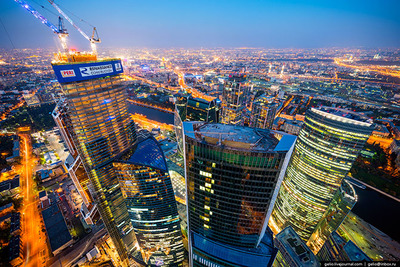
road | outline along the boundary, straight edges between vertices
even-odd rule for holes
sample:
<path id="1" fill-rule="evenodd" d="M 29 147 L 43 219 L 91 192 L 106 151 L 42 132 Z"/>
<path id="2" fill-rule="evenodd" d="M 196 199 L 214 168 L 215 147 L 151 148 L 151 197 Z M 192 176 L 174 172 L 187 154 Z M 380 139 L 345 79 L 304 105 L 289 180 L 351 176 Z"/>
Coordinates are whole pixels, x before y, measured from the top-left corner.
<path id="1" fill-rule="evenodd" d="M 35 190 L 32 170 L 34 166 L 34 160 L 32 157 L 32 148 L 30 135 L 26 134 L 19 134 L 22 144 L 21 148 L 23 149 L 22 153 L 24 166 L 23 174 L 21 177 L 21 191 L 24 196 L 23 199 L 23 213 L 22 220 L 23 232 L 22 236 L 23 248 L 24 262 L 23 266 L 45 266 L 45 262 L 50 253 L 49 252 L 45 233 L 41 231 L 41 227 L 43 224 L 42 219 L 37 206 L 38 202 L 36 199 L 36 194 Z"/>
<path id="2" fill-rule="evenodd" d="M 95 244 L 101 237 L 107 233 L 104 227 L 98 227 L 97 230 L 98 231 L 94 230 L 89 234 L 70 247 L 61 252 L 61 253 L 53 258 L 48 262 L 48 266 L 55 267 L 60 267 L 58 266 L 67 267 L 71 266 L 86 254 L 89 250 L 93 248 Z"/>

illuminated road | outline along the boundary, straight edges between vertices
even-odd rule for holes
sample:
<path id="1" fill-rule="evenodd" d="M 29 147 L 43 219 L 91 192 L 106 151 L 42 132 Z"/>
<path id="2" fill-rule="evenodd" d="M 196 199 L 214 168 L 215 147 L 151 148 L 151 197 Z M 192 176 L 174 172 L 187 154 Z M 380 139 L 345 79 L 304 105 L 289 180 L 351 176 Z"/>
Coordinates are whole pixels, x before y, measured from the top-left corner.
<path id="1" fill-rule="evenodd" d="M 275 118 L 279 117 L 281 113 L 290 103 L 294 98 L 294 96 L 291 96 L 283 105 L 281 108 L 276 114 Z"/>
<path id="2" fill-rule="evenodd" d="M 34 166 L 34 159 L 31 157 L 32 153 L 32 149 L 30 136 L 26 134 L 19 134 L 23 146 L 23 151 L 24 173 L 21 177 L 21 191 L 24 195 L 23 200 L 23 217 L 22 215 L 23 236 L 22 240 L 23 244 L 24 266 L 46 266 L 45 262 L 48 257 L 48 247 L 46 243 L 46 235 L 41 230 L 42 220 L 37 205 L 36 194 L 34 190 L 34 183 L 32 170 Z"/>
<path id="3" fill-rule="evenodd" d="M 374 72 L 384 75 L 400 78 L 400 71 L 396 70 L 396 66 L 392 67 L 376 65 L 357 65 L 347 64 L 343 62 L 344 61 L 338 58 L 333 59 L 337 65 L 344 67 L 358 69 L 363 71 Z"/>

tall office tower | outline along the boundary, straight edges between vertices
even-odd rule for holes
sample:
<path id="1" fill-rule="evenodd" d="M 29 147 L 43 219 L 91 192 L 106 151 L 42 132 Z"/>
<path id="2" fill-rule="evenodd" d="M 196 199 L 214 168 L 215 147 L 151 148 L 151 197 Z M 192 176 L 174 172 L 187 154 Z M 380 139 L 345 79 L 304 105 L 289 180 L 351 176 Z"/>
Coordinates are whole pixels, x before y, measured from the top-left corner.
<path id="1" fill-rule="evenodd" d="M 372 259 L 367 255 L 356 245 L 350 240 L 346 241 L 336 232 L 332 232 L 323 246 L 317 254 L 317 258 L 321 261 L 372 261 Z"/>
<path id="2" fill-rule="evenodd" d="M 106 228 L 113 242 L 121 261 L 121 265 L 128 265 L 128 252 L 134 245 L 134 236 L 132 232 L 126 205 L 120 189 L 116 175 L 113 169 L 112 162 L 117 155 L 131 146 L 136 140 L 136 131 L 134 122 L 130 118 L 125 101 L 127 97 L 125 88 L 121 83 L 122 64 L 120 60 L 116 59 L 89 61 L 94 59 L 85 55 L 75 54 L 70 61 L 61 59 L 52 63 L 53 69 L 60 84 L 65 100 L 66 110 L 74 133 L 72 137 L 76 145 L 77 153 L 82 161 L 85 170 L 89 177 L 90 184 L 93 189 L 92 196 Z"/>
<path id="3" fill-rule="evenodd" d="M 276 235 L 274 242 L 279 251 L 273 264 L 274 267 L 316 267 L 320 266 L 319 262 L 316 257 L 313 253 L 306 245 L 302 239 L 298 236 L 291 226 L 286 227 L 286 228 Z"/>
<path id="4" fill-rule="evenodd" d="M 223 88 L 222 97 L 222 108 L 220 120 L 221 123 L 225 124 L 242 125 L 243 121 L 242 114 L 243 116 L 243 111 L 246 106 L 246 100 L 249 88 L 246 82 L 246 74 L 231 74 L 228 79 L 225 83 Z"/>
<path id="5" fill-rule="evenodd" d="M 344 179 L 340 187 L 336 192 L 325 213 L 322 217 L 315 229 L 313 233 L 307 243 L 308 246 L 316 253 L 320 250 L 330 235 L 332 233 L 336 231 L 339 227 L 348 214 L 357 202 L 357 196 L 355 191 L 351 184 Z"/>
<path id="6" fill-rule="evenodd" d="M 269 224 L 275 234 L 290 225 L 304 241 L 308 241 L 325 213 L 341 184 L 343 179 L 348 173 L 354 161 L 372 132 L 373 126 L 369 119 L 359 114 L 346 110 L 335 108 L 323 107 L 319 109 L 311 108 L 306 113 L 304 125 L 298 137 L 295 148 L 279 193 Z"/>
<path id="7" fill-rule="evenodd" d="M 271 129 L 274 121 L 277 110 L 278 104 L 274 102 L 274 97 L 269 96 L 265 95 L 265 94 L 257 98 L 256 98 L 252 105 L 251 116 L 250 127 L 265 129 Z"/>
<path id="8" fill-rule="evenodd" d="M 268 221 L 295 142 L 295 136 L 265 130 L 246 127 L 214 123 L 194 122 L 184 122 L 185 162 L 186 179 L 189 247 L 190 262 L 191 266 L 271 266 L 276 252 L 273 248 L 272 237 L 267 228 Z"/>
<path id="9" fill-rule="evenodd" d="M 218 122 L 218 117 L 219 111 L 215 99 L 210 101 L 200 98 L 195 98 L 189 95 L 176 97 L 175 105 L 174 120 L 175 131 L 177 140 L 178 148 L 181 153 L 183 152 L 183 138 L 182 123 L 185 121 L 195 121 L 214 122 Z"/>
<path id="10" fill-rule="evenodd" d="M 171 181 L 168 171 L 167 164 L 162 149 L 154 137 L 149 137 L 136 143 L 133 147 L 122 153 L 119 157 L 113 164 L 114 165 L 123 195 L 126 200 L 129 215 L 138 244 L 140 254 L 134 255 L 135 258 L 147 266 L 181 266 L 184 258 L 184 250 L 178 213 Z"/>

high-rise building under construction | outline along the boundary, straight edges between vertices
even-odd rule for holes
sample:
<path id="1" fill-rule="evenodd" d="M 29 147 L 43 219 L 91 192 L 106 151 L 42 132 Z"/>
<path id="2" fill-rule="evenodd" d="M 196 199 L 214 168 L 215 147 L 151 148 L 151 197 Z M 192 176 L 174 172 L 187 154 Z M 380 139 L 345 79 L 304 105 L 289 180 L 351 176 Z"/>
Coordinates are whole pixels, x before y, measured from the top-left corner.
<path id="1" fill-rule="evenodd" d="M 121 83 L 122 64 L 120 60 L 116 59 L 100 60 L 84 62 L 76 62 L 79 56 L 71 62 L 61 61 L 52 63 L 54 71 L 61 85 L 64 98 L 63 108 L 67 114 L 69 131 L 76 149 L 76 155 L 75 160 L 80 161 L 88 178 L 83 184 L 82 189 L 89 183 L 92 189 L 90 193 L 116 249 L 123 265 L 128 265 L 128 253 L 135 244 L 127 209 L 112 163 L 116 156 L 133 145 L 136 140 L 136 132 L 135 125 L 129 115 L 126 102 L 126 89 Z"/>

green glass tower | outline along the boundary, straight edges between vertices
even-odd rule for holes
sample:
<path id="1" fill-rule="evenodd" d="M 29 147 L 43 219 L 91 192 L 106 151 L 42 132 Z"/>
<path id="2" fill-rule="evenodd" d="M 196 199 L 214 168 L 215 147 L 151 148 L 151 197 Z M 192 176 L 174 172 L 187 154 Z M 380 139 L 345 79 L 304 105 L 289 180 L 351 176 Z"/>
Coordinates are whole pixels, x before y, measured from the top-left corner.
<path id="1" fill-rule="evenodd" d="M 187 189 L 187 209 L 188 217 L 189 253 L 192 266 L 270 266 L 277 252 L 273 250 L 272 237 L 269 233 L 267 226 L 270 215 L 293 148 L 296 137 L 291 135 L 247 127 L 214 123 L 194 122 L 184 122 L 185 166 Z"/>

